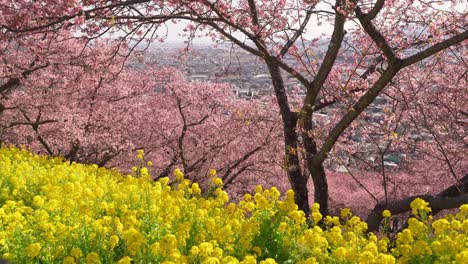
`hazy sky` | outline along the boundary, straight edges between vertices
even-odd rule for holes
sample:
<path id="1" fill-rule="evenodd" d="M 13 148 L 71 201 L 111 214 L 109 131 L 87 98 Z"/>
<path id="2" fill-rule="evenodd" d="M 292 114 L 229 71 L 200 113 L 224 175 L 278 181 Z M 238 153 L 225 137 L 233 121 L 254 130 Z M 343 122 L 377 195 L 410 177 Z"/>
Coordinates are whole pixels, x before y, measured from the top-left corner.
<path id="1" fill-rule="evenodd" d="M 333 28 L 334 27 L 325 21 L 319 26 L 317 26 L 318 22 L 316 17 L 314 15 L 310 21 L 307 29 L 307 33 L 305 36 L 308 38 L 312 38 L 320 36 L 323 33 L 331 35 Z M 168 34 L 167 39 L 168 42 L 183 42 L 187 38 L 179 36 L 183 33 L 183 28 L 189 23 L 185 21 L 181 21 L 176 24 L 169 22 L 167 25 Z M 322 2 L 318 4 L 316 8 L 323 10 L 332 11 L 327 3 Z M 205 38 L 200 38 L 195 42 L 206 43 L 211 43 L 211 38 L 203 37 Z"/>
<path id="2" fill-rule="evenodd" d="M 181 21 L 176 24 L 169 22 L 167 25 L 168 34 L 167 39 L 168 42 L 182 42 L 186 40 L 186 37 L 182 37 L 184 27 L 189 23 L 185 21 Z M 317 22 L 315 18 L 309 22 L 310 27 L 308 27 L 306 36 L 309 38 L 318 37 L 323 33 L 327 34 L 332 32 L 333 26 L 325 22 L 321 26 L 317 26 Z M 211 43 L 211 38 L 203 37 L 197 39 L 196 42 L 205 43 Z"/>

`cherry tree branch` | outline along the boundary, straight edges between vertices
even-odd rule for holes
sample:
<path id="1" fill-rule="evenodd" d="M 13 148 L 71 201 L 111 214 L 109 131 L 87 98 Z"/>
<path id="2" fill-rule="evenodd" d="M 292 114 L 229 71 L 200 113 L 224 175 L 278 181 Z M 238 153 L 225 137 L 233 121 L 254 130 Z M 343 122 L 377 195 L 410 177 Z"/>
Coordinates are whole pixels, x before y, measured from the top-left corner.
<path id="1" fill-rule="evenodd" d="M 314 157 L 314 163 L 317 164 L 321 163 L 328 155 L 328 154 L 338 139 L 341 135 L 349 126 L 373 101 L 387 85 L 391 82 L 393 78 L 400 69 L 400 64 L 390 64 L 388 68 L 384 71 L 380 77 L 374 84 L 351 108 L 340 120 L 329 133 L 328 137 L 325 140 L 319 152 Z"/>
<path id="2" fill-rule="evenodd" d="M 263 148 L 263 144 L 262 146 L 258 146 L 245 154 L 231 165 L 229 165 L 221 178 L 224 182 L 236 167 L 237 167 L 243 162 L 249 159 L 250 157 Z"/>
<path id="3" fill-rule="evenodd" d="M 288 39 L 288 40 L 279 53 L 279 57 L 283 57 L 289 50 L 294 44 L 300 36 L 302 36 L 306 27 L 309 22 L 310 19 L 313 12 L 312 12 L 316 5 L 312 5 L 307 11 L 304 19 L 297 30 L 296 31 L 292 38 Z"/>
<path id="4" fill-rule="evenodd" d="M 182 119 L 182 124 L 183 124 L 180 136 L 178 138 L 178 142 L 177 140 L 178 146 L 178 153 L 180 157 L 183 167 L 184 171 L 186 171 L 188 166 L 185 158 L 183 144 L 184 139 L 188 129 L 187 121 L 185 115 L 183 111 L 183 107 L 182 107 L 180 98 L 175 95 L 176 100 L 177 104 L 177 108 Z"/>
<path id="5" fill-rule="evenodd" d="M 468 39 L 468 30 L 465 30 L 465 31 L 456 35 L 446 39 L 424 50 L 402 60 L 402 67 L 406 67 L 416 63 L 425 59 L 437 53 L 454 45 L 456 45 Z"/>
<path id="6" fill-rule="evenodd" d="M 394 54 L 393 50 L 388 43 L 385 38 L 375 27 L 371 21 L 371 18 L 362 12 L 359 6 L 357 6 L 355 10 L 355 13 L 358 19 L 366 32 L 371 38 L 374 42 L 382 51 L 387 59 L 391 62 L 396 61 L 397 59 L 396 55 Z"/>
<path id="7" fill-rule="evenodd" d="M 308 92 L 304 101 L 304 106 L 307 107 L 307 105 L 312 106 L 317 98 L 318 94 L 332 69 L 336 59 L 345 35 L 344 24 L 346 20 L 344 16 L 339 13 L 335 14 L 334 28 L 328 48 L 324 58 L 320 67 L 313 81 L 308 88 Z M 340 5 L 341 1 L 337 0 L 336 5 Z"/>
<path id="8" fill-rule="evenodd" d="M 256 5 L 254 0 L 248 0 L 248 2 L 252 19 L 252 21 L 253 25 L 258 27 L 259 25 L 259 21 L 257 11 Z"/>
<path id="9" fill-rule="evenodd" d="M 8 124 L 10 125 L 6 126 L 6 128 L 10 128 L 16 126 L 23 125 L 30 126 L 34 128 L 36 128 L 40 125 L 51 123 L 56 123 L 60 121 L 56 120 L 41 120 L 39 121 L 32 121 L 34 122 L 28 121 L 22 121 L 12 122 Z"/>
<path id="10" fill-rule="evenodd" d="M 30 124 L 37 136 L 38 141 L 41 143 L 46 150 L 47 152 L 50 156 L 54 156 L 55 155 L 50 147 L 47 143 L 39 133 L 38 129 L 39 129 L 41 115 L 42 115 L 40 111 L 35 121 L 31 121 L 31 120 L 28 114 L 22 109 L 20 109 L 24 117 Z"/>
<path id="11" fill-rule="evenodd" d="M 247 170 L 254 165 L 253 163 L 249 163 L 243 166 L 235 173 L 228 179 L 224 182 L 224 186 L 228 186 L 242 173 Z"/>
<path id="12" fill-rule="evenodd" d="M 366 15 L 370 20 L 374 19 L 382 9 L 385 3 L 385 0 L 377 0 L 377 1 L 374 6 Z"/>
<path id="13" fill-rule="evenodd" d="M 103 167 L 111 160 L 118 156 L 122 151 L 121 149 L 114 153 L 105 153 L 101 159 L 97 162 L 96 163 L 99 167 Z"/>

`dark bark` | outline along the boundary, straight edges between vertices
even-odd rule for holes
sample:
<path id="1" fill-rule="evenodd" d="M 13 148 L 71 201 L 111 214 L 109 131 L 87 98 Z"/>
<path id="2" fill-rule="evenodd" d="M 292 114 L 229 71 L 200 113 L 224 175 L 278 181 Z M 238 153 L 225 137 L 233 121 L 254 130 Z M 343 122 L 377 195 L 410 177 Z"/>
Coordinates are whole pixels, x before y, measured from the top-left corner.
<path id="1" fill-rule="evenodd" d="M 246 165 L 241 167 L 226 180 L 223 185 L 226 189 L 230 184 L 232 184 L 235 179 L 242 173 L 247 170 L 255 164 L 252 163 L 247 163 Z"/>
<path id="2" fill-rule="evenodd" d="M 368 12 L 367 16 L 370 20 L 374 19 L 381 10 L 383 7 L 385 3 L 385 0 L 378 0 L 375 4 L 373 8 Z"/>
<path id="3" fill-rule="evenodd" d="M 117 152 L 113 153 L 108 153 L 104 154 L 104 156 L 97 162 L 96 163 L 99 167 L 103 167 L 111 160 L 117 156 L 123 151 L 119 150 Z"/>
<path id="4" fill-rule="evenodd" d="M 314 185 L 314 202 L 320 204 L 320 213 L 324 216 L 329 215 L 328 201 L 329 197 L 328 184 L 325 171 L 323 165 L 324 164 L 312 165 L 308 165 Z"/>
<path id="5" fill-rule="evenodd" d="M 7 92 L 18 86 L 20 83 L 20 82 L 19 78 L 11 78 L 4 84 L 0 86 L 0 94 L 6 93 Z"/>
<path id="6" fill-rule="evenodd" d="M 302 173 L 298 155 L 298 136 L 296 128 L 298 119 L 297 114 L 291 111 L 289 105 L 287 96 L 282 76 L 281 77 L 280 69 L 273 59 L 267 57 L 265 60 L 271 76 L 274 90 L 278 103 L 283 123 L 285 147 L 285 158 L 284 164 L 292 190 L 295 192 L 295 201 L 298 205 L 299 209 L 305 212 L 306 216 L 309 217 L 311 212 L 308 200 L 307 180 L 308 181 L 307 176 Z"/>

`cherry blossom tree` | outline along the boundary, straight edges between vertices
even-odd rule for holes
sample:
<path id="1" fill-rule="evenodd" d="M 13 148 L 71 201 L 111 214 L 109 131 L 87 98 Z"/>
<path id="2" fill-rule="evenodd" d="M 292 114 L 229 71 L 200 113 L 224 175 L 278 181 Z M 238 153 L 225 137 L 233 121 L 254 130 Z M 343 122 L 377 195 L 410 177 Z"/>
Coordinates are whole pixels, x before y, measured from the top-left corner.
<path id="1" fill-rule="evenodd" d="M 425 156 L 424 152 L 429 152 L 447 168 L 455 183 L 460 186 L 464 163 L 455 156 L 466 148 L 465 133 L 460 125 L 453 127 L 458 122 L 466 122 L 466 107 L 462 102 L 452 103 L 445 100 L 462 93 L 466 83 L 466 64 L 461 63 L 466 55 L 466 41 L 468 37 L 466 12 L 457 0 L 445 1 L 442 6 L 437 0 L 337 0 L 333 1 L 305 0 L 240 1 L 208 0 L 192 1 L 178 0 L 156 1 L 130 0 L 126 1 L 68 1 L 52 4 L 47 1 L 5 1 L 0 5 L 2 38 L 26 38 L 32 35 L 54 40 L 59 32 L 70 32 L 70 36 L 88 40 L 113 36 L 117 44 L 112 58 L 123 58 L 147 41 L 164 40 L 168 23 L 184 20 L 189 23 L 186 29 L 189 37 L 206 35 L 219 42 L 229 42 L 261 59 L 268 68 L 283 126 L 284 158 L 283 166 L 286 170 L 299 207 L 309 216 L 310 212 L 307 183 L 310 176 L 314 186 L 314 200 L 320 204 L 321 214 L 328 214 L 329 193 L 327 176 L 324 165 L 344 151 L 359 156 L 347 143 L 360 129 L 373 138 L 381 156 L 388 151 L 377 141 L 393 142 L 412 133 L 399 133 L 400 129 L 419 130 L 419 134 L 429 134 L 431 138 L 418 144 L 408 141 L 406 145 L 412 145 L 418 149 L 417 154 Z M 367 127 L 360 120 L 370 116 L 366 111 L 378 97 L 388 95 L 395 105 L 380 115 L 382 119 Z M 333 24 L 323 55 L 316 56 L 320 40 L 309 38 L 306 32 L 315 30 L 319 23 Z M 293 104 L 284 82 L 285 75 L 295 78 L 305 92 L 305 97 L 299 105 Z M 430 67 L 444 67 L 454 65 L 449 72 L 452 76 L 444 76 L 443 70 L 436 74 L 425 71 Z M 321 125 L 321 111 L 328 111 L 328 125 Z M 449 83 L 450 91 L 443 89 L 445 79 Z M 453 115 L 447 120 L 443 118 L 443 112 Z M 382 172 L 384 184 L 388 178 Z M 121 47 L 130 42 L 132 47 Z M 424 91 L 419 98 L 418 90 Z"/>
<path id="2" fill-rule="evenodd" d="M 85 56 L 91 59 L 83 60 L 82 67 L 76 68 L 72 65 L 63 65 L 57 68 L 49 66 L 31 73 L 13 89 L 5 93 L 1 101 L 3 108 L 1 141 L 28 146 L 33 150 L 53 156 L 62 156 L 72 161 L 110 167 L 118 166 L 122 170 L 128 170 L 137 161 L 133 158 L 138 148 L 146 151 L 146 159 L 154 163 L 152 170 L 155 179 L 169 175 L 176 168 L 181 168 L 187 177 L 194 181 L 203 182 L 210 169 L 216 168 L 226 187 L 234 185 L 245 190 L 245 182 L 257 178 L 261 173 L 264 180 L 281 169 L 278 163 L 278 148 L 281 144 L 280 121 L 277 115 L 272 115 L 269 101 L 247 101 L 234 98 L 230 85 L 204 82 L 191 82 L 179 71 L 169 68 L 161 69 L 151 64 L 140 61 L 138 67 L 114 65 L 105 68 L 96 63 L 101 55 L 106 58 L 104 46 L 99 49 L 91 49 L 92 53 Z M 69 43 L 72 50 L 77 44 L 73 40 Z"/>

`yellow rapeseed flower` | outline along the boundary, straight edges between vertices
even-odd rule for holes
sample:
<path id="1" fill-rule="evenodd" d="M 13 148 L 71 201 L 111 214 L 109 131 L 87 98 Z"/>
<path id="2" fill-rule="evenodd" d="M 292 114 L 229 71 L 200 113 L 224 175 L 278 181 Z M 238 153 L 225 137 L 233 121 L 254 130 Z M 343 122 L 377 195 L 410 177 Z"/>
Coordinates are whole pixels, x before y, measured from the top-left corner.
<path id="1" fill-rule="evenodd" d="M 259 193 L 255 193 L 254 195 L 254 199 L 256 204 L 259 209 L 264 209 L 268 207 L 269 203 L 267 199 L 262 195 Z"/>
<path id="2" fill-rule="evenodd" d="M 71 256 L 66 256 L 63 260 L 62 264 L 75 264 L 76 262 L 75 263 L 75 258 L 74 258 Z"/>
<path id="3" fill-rule="evenodd" d="M 263 191 L 263 187 L 260 185 L 256 185 L 255 188 L 255 193 L 262 193 Z"/>
<path id="4" fill-rule="evenodd" d="M 212 181 L 214 185 L 218 187 L 223 185 L 223 182 L 221 178 L 215 177 Z"/>
<path id="5" fill-rule="evenodd" d="M 119 237 L 115 235 L 111 235 L 113 236 L 110 236 L 109 241 L 109 246 L 112 251 L 119 243 Z"/>
<path id="6" fill-rule="evenodd" d="M 414 241 L 413 236 L 410 230 L 409 229 L 405 229 L 397 235 L 397 242 L 403 244 L 409 244 L 413 242 Z"/>
<path id="7" fill-rule="evenodd" d="M 182 181 L 184 179 L 184 175 L 182 171 L 179 169 L 175 169 L 173 174 L 174 174 L 175 177 L 177 181 Z"/>
<path id="8" fill-rule="evenodd" d="M 383 264 L 395 264 L 396 262 L 396 261 L 395 257 L 391 256 L 391 255 L 379 253 L 377 256 L 377 258 L 376 263 Z"/>
<path id="9" fill-rule="evenodd" d="M 148 177 L 150 175 L 149 172 L 148 168 L 144 167 L 142 168 L 141 168 L 140 172 L 142 177 Z"/>
<path id="10" fill-rule="evenodd" d="M 81 249 L 79 248 L 72 248 L 71 252 L 70 250 L 70 255 L 76 258 L 78 258 L 84 255 L 83 254 L 83 253 Z"/>
<path id="11" fill-rule="evenodd" d="M 318 212 L 313 212 L 312 215 L 312 217 L 314 221 L 314 223 L 317 223 L 315 224 L 319 223 L 322 218 L 322 214 Z"/>
<path id="12" fill-rule="evenodd" d="M 95 252 L 93 252 L 89 253 L 86 257 L 86 263 L 89 264 L 99 264 L 101 263 L 100 259 L 99 254 Z"/>
<path id="13" fill-rule="evenodd" d="M 304 224 L 306 220 L 305 215 L 305 213 L 301 210 L 295 210 L 288 213 L 289 218 L 290 217 L 294 220 L 296 224 Z M 314 218 L 314 222 L 315 220 L 317 218 Z M 320 221 L 321 217 L 320 219 L 317 221 Z M 318 216 L 316 215 L 315 215 L 316 217 Z M 316 214 L 315 212 L 314 214 Z"/>
<path id="14" fill-rule="evenodd" d="M 439 235 L 445 234 L 449 231 L 451 230 L 451 224 L 445 219 L 438 219 L 432 223 L 432 226 L 434 230 L 434 234 Z"/>
<path id="15" fill-rule="evenodd" d="M 136 255 L 140 249 L 146 242 L 146 238 L 139 231 L 132 227 L 133 228 L 127 229 L 129 230 L 124 231 L 123 235 L 125 239 L 126 247 L 128 248 L 129 252 L 132 256 Z"/>
<path id="16" fill-rule="evenodd" d="M 455 258 L 457 264 L 461 264 L 468 263 L 468 249 L 464 249 L 464 250 L 457 254 Z"/>
<path id="17" fill-rule="evenodd" d="M 346 260 L 347 253 L 347 249 L 344 247 L 340 247 L 336 248 L 333 252 L 333 255 L 337 260 L 342 261 Z"/>
<path id="18" fill-rule="evenodd" d="M 198 246 L 199 250 L 199 254 L 204 257 L 208 257 L 209 256 L 213 253 L 214 249 L 212 244 L 209 242 L 203 242 Z"/>
<path id="19" fill-rule="evenodd" d="M 163 177 L 158 181 L 164 186 L 168 184 L 170 179 L 167 177 Z"/>
<path id="20" fill-rule="evenodd" d="M 418 240 L 412 246 L 412 250 L 411 254 L 414 256 L 420 256 L 427 255 L 431 255 L 432 253 L 431 247 L 426 242 L 422 240 Z"/>
<path id="21" fill-rule="evenodd" d="M 168 256 L 172 254 L 173 252 L 178 251 L 177 246 L 177 239 L 175 235 L 171 234 L 166 234 L 161 240 L 159 246 L 160 249 L 162 254 L 166 256 Z"/>
<path id="22" fill-rule="evenodd" d="M 40 243 L 32 243 L 34 244 L 30 244 L 25 250 L 25 253 L 28 257 L 33 258 L 35 258 L 39 253 L 42 247 Z"/>
<path id="23" fill-rule="evenodd" d="M 424 223 L 420 221 L 415 218 L 410 218 L 408 221 L 408 228 L 414 236 L 424 236 L 427 232 L 427 225 Z"/>
<path id="24" fill-rule="evenodd" d="M 312 212 L 321 212 L 319 211 L 320 209 L 320 204 L 316 203 L 315 202 L 312 206 Z"/>
<path id="25" fill-rule="evenodd" d="M 296 203 L 295 204 L 294 195 L 295 195 L 293 190 L 288 190 L 286 193 L 286 197 L 284 201 L 279 204 L 279 208 L 283 211 L 289 212 L 290 211 L 297 210 L 298 207 Z"/>
<path id="26" fill-rule="evenodd" d="M 427 214 L 431 212 L 431 208 L 429 207 L 429 203 L 420 198 L 417 198 L 413 200 L 410 205 L 412 210 L 413 215 L 415 215 L 417 216 L 422 213 L 423 214 Z"/>
<path id="27" fill-rule="evenodd" d="M 144 152 L 144 150 L 143 149 L 139 149 L 137 152 L 137 159 L 142 160 L 143 160 Z"/>
<path id="28" fill-rule="evenodd" d="M 209 172 L 209 176 L 211 177 L 215 177 L 217 175 L 217 171 L 214 169 L 210 169 Z"/>
<path id="29" fill-rule="evenodd" d="M 200 188 L 198 183 L 192 183 L 191 187 L 193 194 L 197 195 L 201 194 L 201 188 Z"/>
<path id="30" fill-rule="evenodd" d="M 468 204 L 464 204 L 460 206 L 460 212 L 468 214 Z"/>
<path id="31" fill-rule="evenodd" d="M 244 260 L 239 263 L 241 264 L 257 264 L 257 262 L 256 257 L 251 255 L 246 255 L 248 256 L 245 256 Z"/>
<path id="32" fill-rule="evenodd" d="M 385 210 L 382 212 L 382 216 L 385 218 L 387 218 L 391 217 L 391 212 L 389 210 Z"/>
<path id="33" fill-rule="evenodd" d="M 216 257 L 208 257 L 206 258 L 200 263 L 205 264 L 219 264 L 221 263 L 219 259 Z"/>
<path id="34" fill-rule="evenodd" d="M 270 195 L 274 200 L 278 199 L 281 195 L 281 194 L 277 188 L 273 186 L 273 187 L 270 188 Z"/>
<path id="35" fill-rule="evenodd" d="M 45 201 L 43 200 L 45 199 L 41 196 L 37 195 L 33 197 L 32 205 L 36 207 L 41 207 L 43 206 Z"/>
<path id="36" fill-rule="evenodd" d="M 254 251 L 256 255 L 259 256 L 262 254 L 262 249 L 259 247 L 253 247 L 252 249 L 253 253 Z"/>
<path id="37" fill-rule="evenodd" d="M 133 259 L 128 256 L 124 256 L 124 257 L 120 259 L 117 263 L 118 264 L 131 264 Z"/>
<path id="38" fill-rule="evenodd" d="M 281 222 L 278 227 L 278 232 L 283 233 L 285 232 L 288 226 L 289 225 L 285 222 Z"/>
<path id="39" fill-rule="evenodd" d="M 343 209 L 342 209 L 340 213 L 340 217 L 343 219 L 345 219 L 352 216 L 351 210 L 349 208 L 345 208 Z"/>

